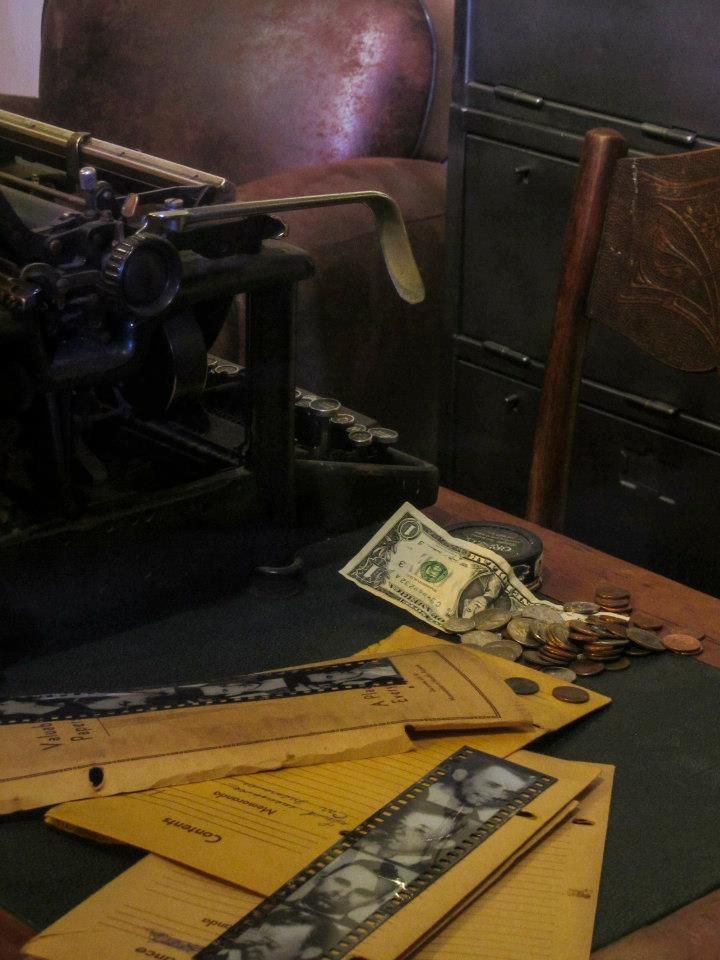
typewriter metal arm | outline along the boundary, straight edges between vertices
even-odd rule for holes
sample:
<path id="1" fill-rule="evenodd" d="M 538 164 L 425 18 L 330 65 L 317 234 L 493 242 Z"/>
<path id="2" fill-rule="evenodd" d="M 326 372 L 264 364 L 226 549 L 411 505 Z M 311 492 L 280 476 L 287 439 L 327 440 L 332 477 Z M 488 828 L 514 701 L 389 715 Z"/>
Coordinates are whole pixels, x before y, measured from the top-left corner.
<path id="1" fill-rule="evenodd" d="M 399 296 L 411 304 L 421 302 L 424 297 L 423 284 L 412 253 L 403 219 L 398 206 L 389 196 L 377 191 L 359 191 L 355 192 L 227 203 L 191 209 L 157 211 L 148 215 L 146 226 L 141 230 L 171 239 L 175 234 L 191 232 L 195 227 L 238 222 L 248 216 L 337 205 L 361 203 L 367 206 L 374 216 L 377 235 L 389 275 Z"/>

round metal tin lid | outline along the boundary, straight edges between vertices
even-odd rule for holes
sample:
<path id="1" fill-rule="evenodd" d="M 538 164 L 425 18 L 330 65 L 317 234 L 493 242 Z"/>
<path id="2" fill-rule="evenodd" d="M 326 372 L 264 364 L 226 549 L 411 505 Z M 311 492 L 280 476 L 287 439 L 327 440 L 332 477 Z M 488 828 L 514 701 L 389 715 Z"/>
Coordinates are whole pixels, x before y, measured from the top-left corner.
<path id="1" fill-rule="evenodd" d="M 539 580 L 542 567 L 543 542 L 534 533 L 521 527 L 509 524 L 474 522 L 463 522 L 451 525 L 447 529 L 454 537 L 478 544 L 500 555 L 510 563 L 519 579 L 525 583 Z"/>

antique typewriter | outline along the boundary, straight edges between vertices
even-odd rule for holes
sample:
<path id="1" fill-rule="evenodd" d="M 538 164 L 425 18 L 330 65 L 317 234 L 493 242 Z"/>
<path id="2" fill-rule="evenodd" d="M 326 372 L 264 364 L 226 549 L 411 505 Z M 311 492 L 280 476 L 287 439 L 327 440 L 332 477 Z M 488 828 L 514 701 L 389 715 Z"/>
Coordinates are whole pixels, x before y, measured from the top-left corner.
<path id="1" fill-rule="evenodd" d="M 401 297 L 422 299 L 422 287 L 397 206 L 384 194 L 362 193 L 233 204 L 233 186 L 225 179 L 0 110 L 0 549 L 5 597 L 17 637 L 32 626 L 43 603 L 56 618 L 69 604 L 75 608 L 64 620 L 78 630 L 103 603 L 118 611 L 160 609 L 164 598 L 205 596 L 214 584 L 238 585 L 251 570 L 292 571 L 298 538 L 354 528 L 387 516 L 405 499 L 422 506 L 434 501 L 438 485 L 436 468 L 399 451 L 395 431 L 293 383 L 293 305 L 295 285 L 313 273 L 311 258 L 284 240 L 283 209 L 363 201 L 373 210 L 388 269 Z M 246 361 L 244 367 L 207 353 L 239 294 L 246 297 Z"/>

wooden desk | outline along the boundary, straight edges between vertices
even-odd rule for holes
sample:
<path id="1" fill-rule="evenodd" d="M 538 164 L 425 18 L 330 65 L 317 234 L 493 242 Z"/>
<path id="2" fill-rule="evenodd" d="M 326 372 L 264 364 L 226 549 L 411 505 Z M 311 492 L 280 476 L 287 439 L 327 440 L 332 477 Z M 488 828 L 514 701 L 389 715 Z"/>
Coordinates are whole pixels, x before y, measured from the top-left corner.
<path id="1" fill-rule="evenodd" d="M 702 659 L 711 665 L 720 667 L 720 600 L 710 597 L 583 545 L 559 534 L 533 526 L 512 516 L 446 490 L 442 490 L 435 506 L 426 512 L 442 525 L 472 519 L 521 524 L 536 531 L 545 544 L 545 575 L 542 591 L 560 600 L 593 598 L 595 585 L 602 579 L 627 588 L 633 596 L 634 608 L 661 618 L 669 625 L 700 633 L 705 636 L 705 649 Z M 19 960 L 19 948 L 35 931 L 0 909 L 0 960 Z M 622 953 L 622 940 L 608 960 L 646 958 L 634 941 L 628 953 Z M 715 897 L 711 905 L 720 932 L 720 897 Z M 707 960 L 707 955 L 688 953 L 682 955 L 682 960 Z M 655 960 L 662 960 L 675 954 L 659 954 L 655 943 Z M 685 932 L 687 927 L 687 908 L 682 912 Z M 704 898 L 706 916 L 708 898 Z M 707 928 L 707 916 L 702 920 Z"/>
<path id="2" fill-rule="evenodd" d="M 543 541 L 545 567 L 542 591 L 559 600 L 592 599 L 597 582 L 608 581 L 631 592 L 634 610 L 656 616 L 671 626 L 703 634 L 705 650 L 699 659 L 720 668 L 720 600 L 702 593 L 587 546 L 569 538 L 447 490 L 442 490 L 436 504 L 426 512 L 441 525 L 472 519 L 519 524 L 537 533 Z"/>

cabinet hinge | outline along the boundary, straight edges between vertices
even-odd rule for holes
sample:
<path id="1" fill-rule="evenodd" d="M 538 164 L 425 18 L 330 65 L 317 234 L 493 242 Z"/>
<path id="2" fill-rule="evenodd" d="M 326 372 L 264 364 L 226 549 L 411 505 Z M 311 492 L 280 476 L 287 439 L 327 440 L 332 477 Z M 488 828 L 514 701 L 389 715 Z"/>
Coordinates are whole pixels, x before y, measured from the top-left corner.
<path id="1" fill-rule="evenodd" d="M 530 357 L 496 342 L 487 340 L 482 342 L 483 349 L 493 354 L 518 365 L 529 366 L 532 362 Z"/>
<path id="2" fill-rule="evenodd" d="M 517 89 L 501 85 L 498 85 L 493 88 L 494 96 L 498 98 L 518 104 L 536 109 L 542 108 L 544 101 L 542 97 Z"/>
<path id="3" fill-rule="evenodd" d="M 663 401 L 652 399 L 622 391 L 608 385 L 593 380 L 582 378 L 584 384 L 626 403 L 668 418 L 678 416 L 679 408 Z"/>
<path id="4" fill-rule="evenodd" d="M 697 137 L 696 133 L 675 128 L 665 127 L 650 123 L 641 123 L 641 130 L 643 135 L 649 138 L 676 145 L 689 147 L 693 145 Z"/>

